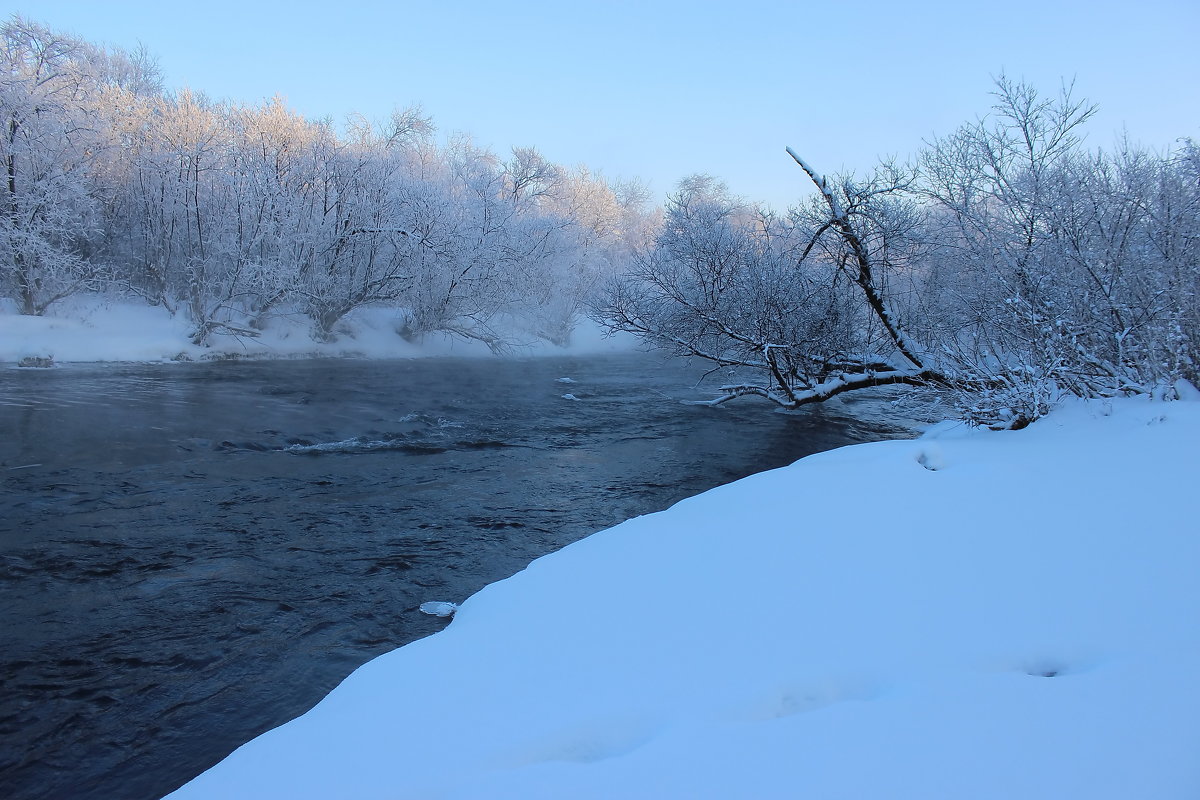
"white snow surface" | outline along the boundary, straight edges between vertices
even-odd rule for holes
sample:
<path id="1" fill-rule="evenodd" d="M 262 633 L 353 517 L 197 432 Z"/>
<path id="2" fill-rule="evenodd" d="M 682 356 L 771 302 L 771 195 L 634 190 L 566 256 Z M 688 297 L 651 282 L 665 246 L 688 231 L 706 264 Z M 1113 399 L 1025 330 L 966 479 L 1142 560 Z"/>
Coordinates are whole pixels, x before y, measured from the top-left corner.
<path id="1" fill-rule="evenodd" d="M 254 740 L 170 797 L 183 798 L 996 798 L 1194 798 L 1200 795 L 1200 533 L 1194 500 L 1200 467 L 1200 401 L 1122 400 L 1071 404 L 1022 431 L 998 433 L 942 424 L 919 439 L 844 447 L 686 499 L 669 510 L 631 520 L 555 552 L 467 599 L 447 629 L 363 665 L 310 712 Z"/>
<path id="2" fill-rule="evenodd" d="M 53 358 L 54 362 L 141 362 L 175 360 L 197 360 L 216 357 L 279 358 L 317 356 L 335 357 L 402 358 L 433 356 L 485 356 L 491 353 L 483 343 L 439 334 L 429 334 L 420 342 L 409 342 L 397 334 L 398 310 L 383 308 L 359 308 L 336 327 L 337 339 L 332 342 L 315 342 L 310 335 L 308 322 L 299 316 L 272 318 L 258 338 L 212 333 L 208 347 L 194 346 L 188 338 L 192 327 L 182 314 L 173 316 L 163 308 L 87 297 L 57 303 L 47 315 L 40 317 L 17 315 L 11 302 L 0 297 L 0 363 L 16 363 L 27 357 Z M 634 350 L 638 343 L 629 335 L 605 336 L 596 324 L 584 319 L 575 329 L 570 346 L 561 348 L 530 336 L 517 335 L 513 352 L 518 355 L 580 355 Z"/>

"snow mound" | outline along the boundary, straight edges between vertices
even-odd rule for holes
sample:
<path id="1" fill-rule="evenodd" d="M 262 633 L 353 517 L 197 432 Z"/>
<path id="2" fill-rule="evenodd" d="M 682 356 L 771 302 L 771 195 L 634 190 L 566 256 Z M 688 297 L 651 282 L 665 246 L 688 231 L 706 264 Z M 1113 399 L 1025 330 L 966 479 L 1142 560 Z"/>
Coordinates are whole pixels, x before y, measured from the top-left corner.
<path id="1" fill-rule="evenodd" d="M 188 340 L 188 325 L 181 319 L 170 315 L 165 309 L 129 303 L 125 304 L 101 304 L 64 310 L 64 316 L 26 316 L 0 312 L 0 362 L 18 362 L 27 358 L 49 358 L 56 362 L 135 361 L 158 361 L 180 356 L 191 358 L 199 355 L 200 349 L 192 346 Z"/>
<path id="2" fill-rule="evenodd" d="M 306 715 L 258 738 L 179 791 L 174 798 L 731 798 L 968 798 L 983 800 L 1200 796 L 1200 691 L 1200 536 L 1191 502 L 1200 465 L 1200 403 L 1131 400 L 1072 404 L 1022 431 L 997 433 L 944 425 L 917 441 L 892 441 L 837 449 L 685 500 L 663 513 L 636 518 L 537 560 L 522 572 L 466 600 L 446 630 L 366 663 Z"/>

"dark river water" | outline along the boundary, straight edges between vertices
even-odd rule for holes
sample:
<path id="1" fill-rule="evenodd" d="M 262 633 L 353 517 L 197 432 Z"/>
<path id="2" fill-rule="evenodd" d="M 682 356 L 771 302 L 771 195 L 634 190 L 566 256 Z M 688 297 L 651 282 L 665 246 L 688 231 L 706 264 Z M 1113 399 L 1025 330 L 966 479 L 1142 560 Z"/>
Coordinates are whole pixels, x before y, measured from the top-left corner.
<path id="1" fill-rule="evenodd" d="M 554 549 L 633 516 L 662 509 L 687 496 L 833 446 L 910 434 L 884 424 L 871 404 L 780 414 L 753 400 L 712 409 L 680 402 L 713 394 L 695 386 L 698 371 L 642 353 L 582 358 L 288 361 L 245 363 L 69 366 L 51 370 L 0 370 L 0 798 L 151 799 L 173 790 L 251 738 L 306 711 L 359 664 L 445 625 L 416 610 L 423 600 L 460 600 Z"/>

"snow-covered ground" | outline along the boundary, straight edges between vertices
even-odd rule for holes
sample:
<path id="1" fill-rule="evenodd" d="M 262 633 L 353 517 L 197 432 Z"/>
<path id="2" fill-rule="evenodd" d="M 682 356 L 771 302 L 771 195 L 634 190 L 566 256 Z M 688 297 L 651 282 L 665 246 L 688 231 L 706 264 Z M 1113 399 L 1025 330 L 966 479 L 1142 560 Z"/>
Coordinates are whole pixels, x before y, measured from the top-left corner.
<path id="1" fill-rule="evenodd" d="M 338 327 L 338 341 L 320 344 L 312 339 L 306 319 L 278 317 L 270 321 L 260 337 L 250 338 L 213 333 L 209 347 L 195 347 L 188 338 L 192 326 L 182 315 L 172 316 L 165 309 L 136 303 L 83 298 L 60 302 L 44 317 L 19 316 L 10 302 L 0 298 L 0 363 L 16 364 L 27 358 L 52 359 L 54 363 L 75 362 L 193 360 L 228 357 L 260 358 L 318 356 L 347 356 L 381 358 L 399 358 L 448 355 L 477 356 L 491 353 L 483 343 L 434 334 L 417 343 L 405 341 L 396 331 L 398 314 L 394 309 L 361 309 L 348 316 Z M 596 324 L 583 320 L 575 331 L 569 348 L 560 348 L 531 336 L 514 348 L 516 354 L 584 354 L 632 350 L 637 342 L 629 335 L 604 337 Z"/>
<path id="2" fill-rule="evenodd" d="M 1071 404 L 1022 431 L 994 433 L 943 424 L 916 441 L 892 441 L 842 448 L 725 486 L 586 538 L 467 598 L 447 630 L 369 662 L 305 715 L 249 743 L 172 798 L 974 798 L 1121 798 L 1200 798 L 1200 524 L 1193 504 L 1200 468 L 1200 401 L 1175 402 L 1131 400 Z"/>

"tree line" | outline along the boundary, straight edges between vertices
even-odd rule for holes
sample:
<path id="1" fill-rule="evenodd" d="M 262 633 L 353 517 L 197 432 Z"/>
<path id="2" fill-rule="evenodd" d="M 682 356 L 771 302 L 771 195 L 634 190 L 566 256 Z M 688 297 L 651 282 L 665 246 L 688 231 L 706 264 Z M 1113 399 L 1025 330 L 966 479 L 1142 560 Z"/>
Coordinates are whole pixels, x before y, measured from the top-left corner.
<path id="1" fill-rule="evenodd" d="M 787 152 L 817 190 L 811 201 L 782 215 L 747 204 L 707 175 L 686 180 L 668 202 L 663 226 L 652 246 L 637 253 L 632 271 L 610 285 L 598 311 L 613 327 L 735 373 L 716 403 L 751 394 L 790 408 L 886 383 L 921 387 L 951 396 L 967 419 L 995 427 L 1022 427 L 1065 395 L 1092 397 L 1170 392 L 1181 377 L 1196 383 L 1200 346 L 1200 147 L 1185 139 L 1169 152 L 1155 153 L 1122 141 L 1109 151 L 1085 149 L 1079 132 L 1096 107 L 1073 98 L 1070 86 L 1047 98 L 1030 85 L 999 78 L 990 114 L 928 144 L 910 164 L 884 163 L 867 177 L 825 177 L 789 147 Z"/>
<path id="2" fill-rule="evenodd" d="M 516 148 L 504 160 L 461 135 L 437 145 L 432 121 L 417 109 L 398 110 L 384 123 L 353 118 L 339 134 L 330 122 L 304 119 L 277 98 L 253 106 L 213 100 L 193 91 L 165 92 L 156 62 L 146 53 L 99 47 L 14 16 L 0 30 L 0 156 L 5 180 L 0 207 L 0 294 L 14 298 L 21 314 L 41 315 L 64 298 L 83 292 L 124 292 L 189 318 L 197 345 L 216 331 L 255 337 L 275 314 L 305 315 L 317 340 L 333 339 L 340 321 L 358 307 L 381 305 L 397 308 L 397 330 L 410 338 L 440 330 L 501 348 L 515 339 L 565 342 L 595 284 L 613 273 L 654 226 L 647 193 L 638 182 L 611 183 L 581 167 L 571 170 L 549 162 L 535 148 Z"/>
<path id="3" fill-rule="evenodd" d="M 385 123 L 353 118 L 338 132 L 330 122 L 304 119 L 276 98 L 253 106 L 212 100 L 192 91 L 165 92 L 157 65 L 147 53 L 102 48 L 15 17 L 0 27 L 0 295 L 13 298 L 22 314 L 39 314 L 80 292 L 124 292 L 189 318 L 197 345 L 217 331 L 255 337 L 275 315 L 304 316 L 317 340 L 331 340 L 345 316 L 368 305 L 395 308 L 397 332 L 412 339 L 436 330 L 484 342 L 494 349 L 532 336 L 563 344 L 585 311 L 612 329 L 728 370 L 734 375 L 714 403 L 752 394 L 790 408 L 878 385 L 908 385 L 950 396 L 968 419 L 997 427 L 1019 427 L 1042 415 L 1059 397 L 1171 392 L 1180 378 L 1197 382 L 1200 343 L 1200 148 L 1189 138 L 1160 153 L 1122 141 L 1108 150 L 1085 148 L 1080 130 L 1096 110 L 1065 87 L 1053 97 L 1001 76 L 988 114 L 928 143 L 909 163 L 885 162 L 866 176 L 825 177 L 791 148 L 786 151 L 816 192 L 782 214 L 733 196 L 720 181 L 703 174 L 684 179 L 661 211 L 638 182 L 611 183 L 581 167 L 568 171 L 527 147 L 501 158 L 459 134 L 437 144 L 432 121 L 418 109 L 397 110 Z"/>

